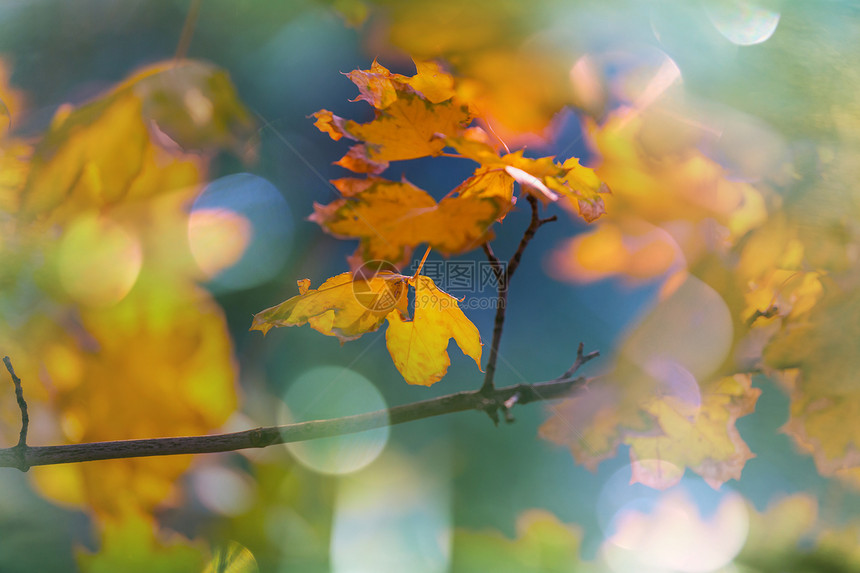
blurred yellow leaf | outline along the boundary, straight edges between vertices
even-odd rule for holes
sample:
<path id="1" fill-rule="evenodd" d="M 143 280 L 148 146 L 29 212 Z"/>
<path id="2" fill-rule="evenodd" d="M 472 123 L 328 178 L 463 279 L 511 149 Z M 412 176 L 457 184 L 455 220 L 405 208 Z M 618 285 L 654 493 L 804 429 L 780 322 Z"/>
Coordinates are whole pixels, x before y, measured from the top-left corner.
<path id="1" fill-rule="evenodd" d="M 684 262 L 677 245 L 669 234 L 656 227 L 643 223 L 638 224 L 605 222 L 587 232 L 567 240 L 557 247 L 552 254 L 547 270 L 554 278 L 576 282 L 590 282 L 604 279 L 617 275 L 633 281 L 653 279 L 664 275 L 672 269 L 682 268 Z"/>
<path id="2" fill-rule="evenodd" d="M 824 475 L 835 475 L 856 486 L 860 486 L 860 446 L 860 430 L 856 424 L 845 422 L 856 420 L 860 412 L 860 393 L 857 385 L 860 360 L 857 350 L 857 340 L 860 335 L 860 297 L 855 290 L 844 292 L 831 282 L 824 293 L 823 300 L 798 320 L 790 321 L 773 338 L 763 351 L 766 365 L 786 371 L 779 378 L 790 397 L 790 417 L 783 429 L 801 450 L 813 456 L 819 471 Z"/>
<path id="3" fill-rule="evenodd" d="M 621 344 L 617 365 L 609 374 L 552 409 L 553 414 L 540 430 L 542 436 L 558 444 L 568 446 L 577 461 L 592 470 L 602 461 L 615 454 L 619 445 L 628 444 L 634 469 L 633 479 L 657 488 L 666 488 L 676 484 L 688 467 L 715 487 L 732 478 L 737 479 L 743 467 L 752 454 L 736 428 L 736 419 L 753 412 L 760 390 L 751 386 L 751 376 L 747 374 L 721 375 L 721 369 L 732 348 L 732 318 L 726 305 L 715 291 L 700 280 L 688 276 L 678 285 L 668 282 L 662 298 Z"/>
<path id="4" fill-rule="evenodd" d="M 508 572 L 574 573 L 592 570 L 587 564 L 581 561 L 580 552 L 582 533 L 578 527 L 563 524 L 552 514 L 544 510 L 528 510 L 517 517 L 517 539 L 510 539 L 495 531 L 478 532 L 460 529 L 455 532 L 452 568 L 453 573 Z"/>
<path id="5" fill-rule="evenodd" d="M 158 298 L 156 293 L 137 290 L 110 308 L 81 310 L 80 324 L 75 326 L 78 336 L 56 332 L 45 340 L 44 383 L 52 387 L 62 440 L 73 443 L 202 434 L 223 424 L 236 407 L 231 344 L 221 312 L 209 298 L 201 293 L 171 300 Z M 177 479 L 191 463 L 188 455 L 171 457 L 122 459 L 67 466 L 49 466 L 34 468 L 31 473 L 39 489 L 50 497 L 71 503 L 83 501 L 99 515 L 118 515 L 130 509 L 147 513 L 173 493 Z"/>
<path id="6" fill-rule="evenodd" d="M 83 573 L 115 573 L 119 571 L 131 573 L 151 573 L 155 571 L 167 573 L 199 573 L 204 566 L 202 551 L 177 534 L 172 539 L 164 540 L 159 539 L 152 519 L 139 514 L 130 514 L 120 518 L 111 518 L 103 524 L 102 546 L 97 553 L 79 552 L 77 556 L 78 565 Z"/>
<path id="7" fill-rule="evenodd" d="M 404 320 L 402 311 L 393 312 L 387 316 L 389 324 L 386 334 L 387 346 L 396 366 L 408 383 L 429 386 L 441 379 L 445 374 L 450 364 L 447 348 L 450 338 L 454 339 L 465 354 L 473 359 L 480 369 L 482 346 L 479 331 L 460 310 L 457 299 L 439 289 L 429 277 L 419 275 L 414 279 L 415 295 L 415 311 L 411 321 Z"/>
<path id="8" fill-rule="evenodd" d="M 665 489 L 679 482 L 687 467 L 700 475 L 713 487 L 717 488 L 730 479 L 738 479 L 746 462 L 754 456 L 739 434 L 735 424 L 737 419 L 753 412 L 761 390 L 751 387 L 751 375 L 736 375 L 705 384 L 702 390 L 701 405 L 692 406 L 672 396 L 655 399 L 642 408 L 654 417 L 661 434 L 638 436 L 630 432 L 623 441 L 629 446 L 633 468 L 632 480 L 659 489 Z"/>
<path id="9" fill-rule="evenodd" d="M 247 113 L 238 101 L 226 75 L 210 65 L 190 62 L 161 64 L 144 69 L 103 97 L 77 109 L 64 106 L 57 112 L 51 127 L 36 147 L 28 180 L 22 195 L 21 214 L 31 218 L 50 215 L 55 222 L 70 219 L 83 209 L 105 207 L 126 201 L 139 200 L 196 183 L 203 164 L 197 157 L 182 154 L 182 150 L 214 149 L 239 144 L 252 126 Z"/>

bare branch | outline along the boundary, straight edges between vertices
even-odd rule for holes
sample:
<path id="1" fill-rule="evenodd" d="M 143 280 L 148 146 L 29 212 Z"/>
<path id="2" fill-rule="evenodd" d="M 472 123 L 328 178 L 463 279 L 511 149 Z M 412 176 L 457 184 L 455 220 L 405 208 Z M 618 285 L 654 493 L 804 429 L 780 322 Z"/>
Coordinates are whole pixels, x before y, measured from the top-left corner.
<path id="1" fill-rule="evenodd" d="M 483 249 L 492 267 L 498 283 L 498 295 L 492 342 L 489 349 L 489 355 L 483 384 L 481 388 L 481 392 L 490 392 L 494 387 L 494 379 L 500 342 L 504 324 L 507 302 L 508 286 L 513 275 L 520 263 L 525 249 L 534 236 L 538 228 L 547 223 L 557 220 L 556 215 L 542 220 L 539 216 L 539 209 L 538 200 L 532 195 L 528 194 L 527 198 L 531 207 L 531 220 L 521 239 L 516 251 L 508 262 L 507 267 L 503 268 L 499 258 L 495 255 L 489 243 L 483 244 Z M 498 417 L 488 411 L 494 422 L 498 423 Z"/>
<path id="2" fill-rule="evenodd" d="M 599 356 L 599 351 L 593 351 L 587 354 L 584 354 L 584 344 L 580 342 L 577 349 L 577 356 L 574 363 L 565 373 L 561 378 L 570 378 L 577 372 L 579 368 L 589 361 Z"/>
<path id="3" fill-rule="evenodd" d="M 19 440 L 17 444 L 14 448 L 9 449 L 15 453 L 17 464 L 13 465 L 25 473 L 29 468 L 26 459 L 25 453 L 27 448 L 26 442 L 29 423 L 29 418 L 27 404 L 24 398 L 22 384 L 20 379 L 15 373 L 10 359 L 7 355 L 3 360 L 12 379 L 15 388 L 15 392 L 18 405 L 21 412 L 21 429 L 19 435 Z"/>
<path id="4" fill-rule="evenodd" d="M 222 452 L 251 448 L 261 448 L 276 444 L 295 442 L 360 432 L 385 426 L 399 424 L 430 417 L 470 410 L 477 410 L 496 414 L 500 408 L 511 421 L 509 410 L 515 405 L 564 397 L 573 389 L 584 384 L 586 379 L 582 377 L 572 378 L 566 373 L 557 379 L 540 383 L 516 385 L 489 391 L 462 392 L 373 412 L 333 419 L 311 421 L 281 426 L 265 427 L 233 433 L 199 436 L 128 440 L 39 447 L 26 446 L 0 449 L 0 467 L 12 467 L 24 470 L 31 466 L 60 464 L 112 459 Z"/>

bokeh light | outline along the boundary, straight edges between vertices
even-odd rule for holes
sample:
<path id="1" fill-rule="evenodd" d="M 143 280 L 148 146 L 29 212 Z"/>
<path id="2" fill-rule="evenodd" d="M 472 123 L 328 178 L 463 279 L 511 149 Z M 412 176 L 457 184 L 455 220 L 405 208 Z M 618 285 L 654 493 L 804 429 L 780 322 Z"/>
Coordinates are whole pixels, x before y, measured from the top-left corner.
<path id="1" fill-rule="evenodd" d="M 753 3 L 742 0 L 732 0 L 728 1 L 713 2 L 704 7 L 711 22 L 721 35 L 734 44 L 741 46 L 749 46 L 767 41 L 775 32 L 780 20 L 780 13 L 763 8 Z"/>
<path id="2" fill-rule="evenodd" d="M 332 572 L 339 573 L 444 573 L 448 571 L 451 548 L 449 462 L 445 453 L 433 451 L 413 456 L 389 450 L 374 464 L 361 472 L 342 479 L 339 484 L 332 530 L 331 549 Z"/>
<path id="3" fill-rule="evenodd" d="M 731 490 L 714 491 L 698 479 L 685 479 L 678 485 L 667 491 L 661 492 L 642 486 L 628 485 L 630 466 L 616 472 L 605 484 L 598 499 L 598 516 L 606 538 L 599 554 L 611 570 L 621 573 L 635 572 L 652 573 L 706 572 L 719 570 L 731 562 L 746 542 L 749 526 L 748 509 L 742 496 Z"/>
<path id="4" fill-rule="evenodd" d="M 288 204 L 278 190 L 264 178 L 248 173 L 240 173 L 223 177 L 210 183 L 194 201 L 189 219 L 188 237 L 191 251 L 199 267 L 211 281 L 211 286 L 216 290 L 238 290 L 250 288 L 271 279 L 280 271 L 291 251 L 293 231 L 293 220 Z"/>
<path id="5" fill-rule="evenodd" d="M 334 418 L 382 410 L 387 408 L 385 400 L 373 384 L 360 374 L 347 368 L 332 366 L 320 366 L 306 371 L 297 377 L 284 396 L 284 404 L 279 414 L 279 424 L 283 425 L 298 422 Z M 325 474 L 344 474 L 356 471 L 371 463 L 383 451 L 388 439 L 390 429 L 386 426 L 358 433 L 286 444 L 287 448 L 296 459 L 309 468 Z"/>
<path id="6" fill-rule="evenodd" d="M 191 478 L 192 485 L 198 499 L 206 508 L 215 513 L 229 516 L 233 516 L 241 514 L 250 508 L 254 500 L 255 494 L 255 483 L 246 475 L 234 468 L 216 465 L 204 465 L 192 473 Z"/>
<path id="7" fill-rule="evenodd" d="M 139 239 L 122 225 L 108 218 L 94 214 L 85 214 L 77 217 L 59 244 L 57 265 L 59 277 L 62 287 L 75 302 L 92 307 L 106 307 L 117 303 L 127 295 L 137 280 L 143 261 L 142 249 Z"/>
<path id="8" fill-rule="evenodd" d="M 682 368 L 697 380 L 702 380 L 722 363 L 730 349 L 733 335 L 733 325 L 728 307 L 718 293 L 702 281 L 692 276 L 675 277 L 683 282 L 673 289 L 664 287 L 663 298 L 630 336 L 624 346 L 624 354 L 645 369 L 656 361 L 676 364 L 673 368 Z M 673 286 L 675 281 L 670 280 L 667 284 Z"/>

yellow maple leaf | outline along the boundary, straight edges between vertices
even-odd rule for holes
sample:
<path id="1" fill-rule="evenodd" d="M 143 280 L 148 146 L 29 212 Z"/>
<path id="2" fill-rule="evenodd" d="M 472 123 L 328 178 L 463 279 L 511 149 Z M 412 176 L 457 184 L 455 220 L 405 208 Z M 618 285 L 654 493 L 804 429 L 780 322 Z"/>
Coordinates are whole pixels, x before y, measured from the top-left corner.
<path id="1" fill-rule="evenodd" d="M 259 330 L 265 333 L 273 327 L 286 326 L 299 326 L 308 323 L 316 330 L 324 334 L 337 337 L 343 342 L 356 339 L 365 333 L 377 330 L 384 321 L 386 316 L 396 308 L 406 310 L 407 277 L 389 272 L 382 272 L 368 279 L 356 277 L 349 271 L 328 279 L 317 289 L 309 289 L 310 281 L 306 279 L 298 281 L 300 294 L 255 315 L 250 330 Z"/>
<path id="2" fill-rule="evenodd" d="M 387 167 L 388 162 L 440 154 L 445 147 L 444 138 L 461 134 L 472 119 L 468 107 L 454 98 L 454 79 L 435 62 L 415 61 L 417 73 L 410 77 L 392 73 L 375 60 L 369 70 L 354 70 L 347 75 L 359 89 L 360 95 L 355 99 L 369 102 L 375 108 L 375 118 L 365 124 L 342 118 L 325 109 L 312 114 L 316 119 L 315 126 L 336 141 L 344 137 L 359 141 L 337 164 L 360 173 L 379 173 Z"/>
<path id="3" fill-rule="evenodd" d="M 453 337 L 465 354 L 473 358 L 480 368 L 482 342 L 477 328 L 468 320 L 459 307 L 457 299 L 439 289 L 429 277 L 418 275 L 412 278 L 382 270 L 371 278 L 357 277 L 349 272 L 330 278 L 318 289 L 309 289 L 310 281 L 305 279 L 298 281 L 300 294 L 282 303 L 255 315 L 251 329 L 266 332 L 273 327 L 308 325 L 324 334 L 338 337 L 342 342 L 355 339 L 367 332 L 376 331 L 387 317 L 389 325 L 386 334 L 388 349 L 398 369 L 408 383 L 430 386 L 443 377 L 451 363 L 446 348 Z M 415 288 L 415 311 L 412 321 L 403 319 L 408 316 L 407 284 Z"/>
<path id="4" fill-rule="evenodd" d="M 437 62 L 414 60 L 417 73 L 413 76 L 406 76 L 398 74 L 393 74 L 375 59 L 370 70 L 354 70 L 346 75 L 359 88 L 360 94 L 354 101 L 362 100 L 367 102 L 377 109 L 383 109 L 395 102 L 398 98 L 398 91 L 416 93 L 432 103 L 440 103 L 454 97 L 454 79 Z"/>
<path id="5" fill-rule="evenodd" d="M 406 181 L 396 182 L 375 178 L 366 183 L 361 180 L 338 180 L 338 187 L 347 190 L 346 197 L 325 205 L 314 204 L 315 213 L 308 218 L 319 224 L 328 232 L 340 238 L 360 238 L 359 253 L 364 260 L 384 260 L 399 266 L 405 263 L 415 246 L 424 243 L 445 254 L 458 254 L 477 247 L 484 242 L 494 221 L 504 214 L 511 200 L 496 185 L 491 188 L 457 188 L 463 195 L 445 197 L 438 203 L 428 193 Z"/>
<path id="6" fill-rule="evenodd" d="M 704 383 L 700 399 L 691 401 L 690 396 L 660 394 L 642 390 L 642 386 L 654 388 L 647 379 L 637 378 L 638 388 L 628 383 L 590 388 L 585 392 L 566 400 L 553 410 L 553 415 L 540 429 L 541 436 L 557 444 L 568 446 L 577 462 L 594 471 L 600 462 L 613 456 L 621 444 L 629 445 L 633 470 L 632 480 L 655 488 L 664 489 L 676 484 L 688 468 L 699 474 L 711 485 L 716 488 L 729 479 L 739 479 L 742 468 L 753 455 L 738 433 L 735 423 L 738 418 L 753 412 L 760 390 L 751 387 L 749 375 L 736 375 Z"/>
<path id="7" fill-rule="evenodd" d="M 452 100 L 448 100 L 435 104 L 425 99 L 419 93 L 400 93 L 395 101 L 377 112 L 374 120 L 364 123 L 343 119 L 327 110 L 320 110 L 313 115 L 317 118 L 316 126 L 336 140 L 344 137 L 363 142 L 353 147 L 353 156 L 358 156 L 377 163 L 410 159 L 440 154 L 445 147 L 444 136 L 459 134 L 471 120 L 467 107 Z"/>
<path id="8" fill-rule="evenodd" d="M 553 410 L 553 415 L 541 429 L 541 435 L 558 444 L 568 446 L 577 461 L 592 469 L 615 453 L 619 445 L 628 444 L 634 467 L 634 478 L 653 487 L 666 488 L 677 482 L 688 467 L 715 486 L 738 475 L 751 454 L 737 431 L 736 419 L 752 412 L 761 391 L 752 387 L 749 374 L 725 375 L 723 368 L 732 348 L 732 318 L 725 303 L 713 289 L 698 279 L 687 277 L 683 282 L 663 291 L 661 300 L 627 337 L 621 346 L 615 369 L 602 380 L 563 402 Z"/>
<path id="9" fill-rule="evenodd" d="M 84 208 L 102 208 L 130 200 L 138 200 L 188 186 L 198 181 L 203 163 L 198 157 L 182 153 L 183 149 L 207 149 L 238 145 L 251 126 L 248 114 L 238 102 L 225 74 L 206 64 L 186 62 L 182 64 L 160 64 L 144 69 L 104 96 L 77 109 L 62 105 L 53 120 L 51 127 L 36 147 L 28 180 L 21 196 L 21 214 L 29 218 L 50 215 L 55 222 L 68 219 Z"/>
<path id="10" fill-rule="evenodd" d="M 415 289 L 415 309 L 412 321 L 404 320 L 402 311 L 387 316 L 389 324 L 386 334 L 387 346 L 397 368 L 408 383 L 429 386 L 442 379 L 451 363 L 447 348 L 450 338 L 454 339 L 465 354 L 474 359 L 480 369 L 482 346 L 479 332 L 463 313 L 456 298 L 440 290 L 429 277 L 418 275 L 413 282 Z"/>
<path id="11" fill-rule="evenodd" d="M 797 320 L 790 321 L 773 338 L 764 350 L 765 363 L 771 367 L 785 370 L 779 378 L 790 398 L 790 416 L 783 429 L 801 450 L 812 455 L 820 473 L 839 477 L 856 487 L 860 482 L 860 431 L 856 423 L 845 423 L 856 419 L 860 413 L 860 394 L 857 389 L 860 356 L 857 351 L 858 329 L 860 322 L 860 298 L 856 291 L 843 291 L 834 284 L 828 284 L 821 302 Z"/>
<path id="12" fill-rule="evenodd" d="M 678 483 L 688 467 L 703 477 L 715 489 L 729 479 L 738 479 L 746 462 L 754 456 L 740 435 L 735 425 L 736 419 L 753 412 L 761 390 L 751 387 L 751 376 L 744 374 L 715 380 L 703 386 L 701 402 L 692 412 L 688 405 L 673 397 L 656 399 L 642 408 L 655 418 L 660 434 L 639 436 L 631 433 L 623 441 L 629 446 L 633 469 L 632 481 L 663 490 Z"/>

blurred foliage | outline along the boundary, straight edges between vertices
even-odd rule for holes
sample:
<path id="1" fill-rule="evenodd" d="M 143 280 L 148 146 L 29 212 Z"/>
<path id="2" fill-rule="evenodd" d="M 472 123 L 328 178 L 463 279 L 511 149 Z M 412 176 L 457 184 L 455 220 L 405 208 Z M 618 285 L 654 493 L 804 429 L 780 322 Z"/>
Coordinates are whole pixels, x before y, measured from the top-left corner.
<path id="1" fill-rule="evenodd" d="M 252 313 L 295 294 L 295 281 L 304 276 L 319 284 L 345 270 L 344 259 L 359 238 L 362 259 L 389 258 L 405 267 L 424 243 L 449 256 L 486 237 L 487 222 L 496 224 L 496 253 L 516 249 L 518 226 L 526 227 L 528 212 L 514 203 L 514 184 L 543 201 L 564 193 L 573 221 L 540 230 L 510 295 L 505 341 L 500 350 L 499 384 L 532 381 L 564 372 L 578 338 L 605 351 L 599 374 L 544 418 L 537 408 L 515 410 L 519 423 L 503 429 L 477 417 L 427 420 L 392 430 L 383 455 L 352 475 L 322 475 L 281 450 L 51 466 L 31 470 L 28 485 L 4 480 L 0 570 L 67 570 L 74 560 L 82 571 L 857 571 L 860 11 L 852 2 L 802 3 L 788 0 L 537 2 L 333 0 L 277 2 L 212 0 L 202 4 L 187 60 L 172 60 L 189 2 L 44 1 L 0 5 L 0 346 L 25 382 L 33 445 L 198 434 L 282 423 L 285 391 L 312 365 L 339 365 L 379 384 L 380 399 L 395 404 L 480 386 L 470 358 L 481 356 L 473 335 L 465 345 L 467 356 L 447 355 L 448 331 L 491 332 L 493 292 L 447 295 L 450 285 L 428 277 L 404 277 L 461 312 L 434 340 L 431 366 L 365 338 L 342 347 L 332 338 L 277 328 L 265 338 L 247 332 Z M 270 326 L 303 323 L 342 340 L 379 328 L 385 315 L 365 316 L 360 328 L 334 316 L 338 300 L 322 303 L 322 313 L 289 314 L 319 291 L 299 280 L 300 293 Z M 224 173 L 253 170 L 290 210 L 234 179 L 223 205 L 199 201 Z M 427 309 L 398 293 L 401 348 Z M 268 272 L 228 288 L 217 282 L 220 271 L 246 260 Z M 21 419 L 13 398 L 0 401 L 0 437 L 14 444 Z M 398 367 L 410 383 L 433 384 L 450 368 L 456 375 L 424 390 L 399 383 Z M 402 183 L 375 178 L 391 162 Z M 263 220 L 242 211 L 242 200 L 273 217 Z M 359 454 L 372 449 L 360 434 L 351 445 Z M 452 151 L 479 164 L 462 168 Z M 358 142 L 344 155 L 342 137 Z"/>

